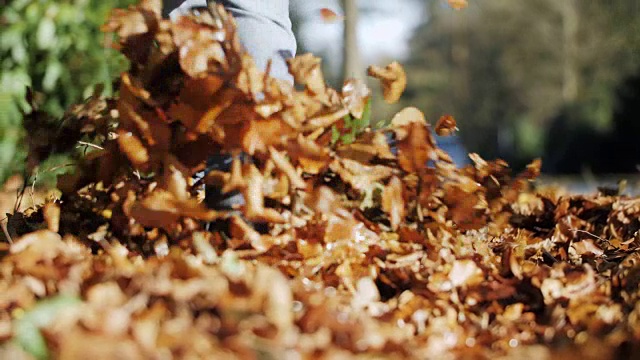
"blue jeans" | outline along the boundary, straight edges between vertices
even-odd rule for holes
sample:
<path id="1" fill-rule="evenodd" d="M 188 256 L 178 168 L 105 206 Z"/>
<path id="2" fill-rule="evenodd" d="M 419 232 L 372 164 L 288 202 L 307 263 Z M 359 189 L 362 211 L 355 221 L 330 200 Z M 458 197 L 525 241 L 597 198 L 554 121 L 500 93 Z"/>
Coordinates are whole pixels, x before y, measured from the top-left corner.
<path id="1" fill-rule="evenodd" d="M 296 55 L 296 40 L 292 30 L 292 26 L 289 14 L 289 0 L 218 0 L 234 17 L 238 26 L 238 32 L 241 42 L 247 51 L 251 54 L 259 68 L 265 70 L 268 61 L 272 60 L 271 75 L 275 77 L 292 81 L 285 59 Z M 173 18 L 178 16 L 193 7 L 205 7 L 208 0 L 163 0 L 165 14 Z"/>

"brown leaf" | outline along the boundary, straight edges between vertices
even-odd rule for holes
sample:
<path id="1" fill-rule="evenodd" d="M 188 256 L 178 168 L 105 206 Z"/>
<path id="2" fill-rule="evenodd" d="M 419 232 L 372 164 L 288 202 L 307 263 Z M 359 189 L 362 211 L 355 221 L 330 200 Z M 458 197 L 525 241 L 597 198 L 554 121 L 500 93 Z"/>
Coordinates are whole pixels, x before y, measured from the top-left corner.
<path id="1" fill-rule="evenodd" d="M 406 209 L 403 194 L 403 186 L 401 181 L 398 177 L 394 176 L 384 188 L 382 195 L 382 209 L 388 214 L 390 221 L 392 230 L 397 230 L 399 226 L 404 219 Z"/>
<path id="2" fill-rule="evenodd" d="M 245 211 L 246 216 L 250 219 L 254 218 L 264 212 L 264 207 L 263 178 L 259 171 L 254 165 L 250 164 L 245 166 L 243 169 L 243 176 L 247 185 L 243 191 L 246 204 Z"/>
<path id="3" fill-rule="evenodd" d="M 447 0 L 448 4 L 454 9 L 456 10 L 460 10 L 466 8 L 468 5 L 468 0 Z"/>
<path id="4" fill-rule="evenodd" d="M 324 95 L 326 90 L 325 80 L 321 68 L 321 59 L 312 55 L 311 53 L 307 53 L 288 60 L 289 70 L 294 77 L 296 83 L 307 86 L 306 87 L 313 95 Z"/>
<path id="5" fill-rule="evenodd" d="M 222 191 L 225 193 L 231 192 L 236 190 L 240 190 L 244 189 L 247 185 L 246 180 L 243 175 L 242 164 L 238 157 L 234 157 L 231 168 L 230 176 L 227 182 L 223 185 Z M 211 185 L 217 185 L 216 183 Z"/>
<path id="6" fill-rule="evenodd" d="M 214 101 L 209 103 L 209 107 L 205 110 L 195 123 L 194 130 L 200 133 L 205 133 L 209 132 L 214 124 L 224 125 L 233 124 L 242 121 L 249 121 L 253 119 L 255 115 L 246 107 L 234 108 L 236 110 L 244 111 L 242 116 L 235 118 L 232 116 L 234 112 L 227 112 L 238 96 L 238 92 L 233 89 L 225 89 L 217 94 Z M 232 121 L 228 121 L 231 117 Z"/>
<path id="7" fill-rule="evenodd" d="M 325 22 L 330 23 L 344 20 L 344 16 L 340 15 L 339 15 L 334 11 L 328 8 L 321 8 L 319 11 L 321 19 Z"/>
<path id="8" fill-rule="evenodd" d="M 261 253 L 266 252 L 274 244 L 264 240 L 268 240 L 271 238 L 264 237 L 238 216 L 231 217 L 230 229 L 230 233 L 233 238 L 242 240 L 246 242 L 254 249 Z"/>
<path id="9" fill-rule="evenodd" d="M 236 86 L 245 94 L 250 96 L 255 100 L 262 96 L 264 89 L 265 79 L 265 74 L 257 68 L 252 57 L 247 54 L 242 54 L 242 67 L 236 79 Z"/>
<path id="10" fill-rule="evenodd" d="M 340 157 L 358 161 L 362 163 L 369 163 L 376 159 L 392 160 L 396 158 L 392 153 L 385 134 L 379 130 L 374 132 L 366 132 L 359 136 L 357 140 L 353 143 L 340 145 L 336 150 L 336 152 Z"/>
<path id="11" fill-rule="evenodd" d="M 592 239 L 586 239 L 581 241 L 575 242 L 571 245 L 579 256 L 593 256 L 597 257 L 601 256 L 605 253 L 601 248 L 596 245 Z"/>
<path id="12" fill-rule="evenodd" d="M 352 78 L 346 80 L 342 88 L 342 95 L 344 103 L 354 117 L 361 120 L 367 101 L 368 102 L 371 94 L 370 90 L 362 80 Z"/>
<path id="13" fill-rule="evenodd" d="M 224 30 L 202 23 L 196 23 L 187 17 L 181 17 L 176 21 L 171 23 L 175 43 L 179 50 L 179 62 L 182 69 L 186 74 L 193 78 L 204 77 L 209 75 L 218 73 L 224 70 L 229 70 L 227 55 L 221 43 L 226 38 Z"/>
<path id="14" fill-rule="evenodd" d="M 477 285 L 484 281 L 484 274 L 481 269 L 477 266 L 475 262 L 471 260 L 458 260 L 453 263 L 450 271 L 448 277 L 454 287 L 458 287 L 465 286 L 467 287 Z"/>
<path id="15" fill-rule="evenodd" d="M 60 222 L 60 215 L 61 211 L 60 207 L 57 203 L 53 202 L 47 202 L 43 207 L 43 214 L 48 229 L 56 234 L 59 230 Z"/>
<path id="16" fill-rule="evenodd" d="M 287 149 L 287 153 L 293 160 L 297 161 L 299 165 L 306 174 L 318 174 L 326 168 L 331 160 L 328 149 L 319 145 L 318 143 L 300 134 L 295 140 L 290 140 Z"/>
<path id="17" fill-rule="evenodd" d="M 391 121 L 391 127 L 394 129 L 400 129 L 414 122 L 422 124 L 427 124 L 424 114 L 418 109 L 414 107 L 406 107 L 394 115 Z"/>
<path id="18" fill-rule="evenodd" d="M 444 115 L 440 117 L 435 126 L 435 131 L 437 135 L 442 136 L 449 136 L 458 131 L 456 120 L 450 115 Z"/>
<path id="19" fill-rule="evenodd" d="M 382 181 L 388 178 L 393 174 L 393 170 L 388 167 L 379 165 L 371 166 L 365 165 L 353 160 L 345 159 L 336 159 L 330 164 L 330 169 L 338 174 L 342 180 L 350 185 L 357 190 L 362 191 L 371 186 L 376 182 Z"/>
<path id="20" fill-rule="evenodd" d="M 463 187 L 457 186 L 453 184 L 446 184 L 444 203 L 449 207 L 447 215 L 461 230 L 465 230 L 478 229 L 487 223 L 484 209 L 486 205 L 478 194 L 465 191 Z"/>
<path id="21" fill-rule="evenodd" d="M 296 188 L 302 189 L 306 187 L 306 183 L 304 181 L 297 172 L 293 165 L 286 159 L 285 155 L 279 152 L 274 148 L 270 146 L 269 151 L 271 158 L 278 169 L 287 175 L 292 185 Z"/>
<path id="22" fill-rule="evenodd" d="M 168 191 L 179 201 L 186 200 L 190 197 L 187 177 L 188 179 L 188 170 L 173 157 L 171 156 L 167 156 L 164 163 L 163 170 L 163 177 L 161 187 L 162 188 Z"/>
<path id="23" fill-rule="evenodd" d="M 398 139 L 398 160 L 402 169 L 408 172 L 417 172 L 426 167 L 428 160 L 437 160 L 437 154 L 435 151 L 435 141 L 428 129 L 426 124 L 418 122 L 411 122 L 410 124 L 396 131 Z"/>
<path id="24" fill-rule="evenodd" d="M 162 228 L 170 230 L 176 225 L 179 219 L 183 217 L 206 221 L 211 221 L 221 217 L 222 215 L 215 211 L 207 209 L 195 199 L 179 200 L 170 192 L 163 190 L 157 189 L 141 200 L 134 203 L 130 211 L 131 216 L 144 226 Z"/>
<path id="25" fill-rule="evenodd" d="M 395 61 L 383 68 L 373 65 L 368 68 L 368 75 L 380 80 L 382 86 L 384 98 L 387 103 L 392 104 L 397 102 L 406 88 L 407 81 L 406 74 L 403 68 L 399 63 Z"/>
<path id="26" fill-rule="evenodd" d="M 273 117 L 268 119 L 252 121 L 241 124 L 237 127 L 231 126 L 225 128 L 228 132 L 226 137 L 229 141 L 225 144 L 225 148 L 232 149 L 238 144 L 246 152 L 251 155 L 257 152 L 266 153 L 271 145 L 279 147 L 287 143 L 289 138 L 293 137 L 295 133 L 293 129 L 280 119 L 276 117 Z"/>
<path id="27" fill-rule="evenodd" d="M 142 169 L 146 169 L 150 160 L 150 156 L 149 152 L 141 140 L 131 132 L 120 129 L 118 132 L 118 136 L 117 140 L 121 151 L 124 153 L 134 166 Z"/>
<path id="28" fill-rule="evenodd" d="M 139 112 L 130 104 L 121 100 L 118 104 L 118 111 L 120 115 L 122 129 L 131 130 L 135 129 L 137 134 L 139 134 L 146 144 L 159 150 L 166 151 L 170 147 L 171 131 L 166 123 L 158 119 L 157 115 L 149 111 Z"/>

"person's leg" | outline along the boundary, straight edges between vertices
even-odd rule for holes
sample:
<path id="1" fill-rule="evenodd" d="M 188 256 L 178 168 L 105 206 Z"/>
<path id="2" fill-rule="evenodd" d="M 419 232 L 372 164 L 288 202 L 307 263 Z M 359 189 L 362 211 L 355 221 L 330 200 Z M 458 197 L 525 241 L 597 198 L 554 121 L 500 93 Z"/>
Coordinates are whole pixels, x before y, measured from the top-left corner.
<path id="1" fill-rule="evenodd" d="M 289 15 L 289 0 L 217 0 L 235 17 L 239 38 L 244 47 L 253 58 L 259 68 L 265 70 L 269 61 L 271 61 L 270 74 L 277 78 L 293 81 L 293 77 L 289 74 L 286 59 L 295 56 L 296 50 L 296 42 Z M 244 204 L 244 198 L 241 193 L 222 193 L 220 188 L 212 186 L 205 186 L 205 202 L 208 207 L 219 210 L 228 210 Z M 164 10 L 164 15 L 174 19 L 194 8 L 207 7 L 207 0 L 163 0 Z M 208 172 L 212 170 L 230 171 L 232 157 L 228 154 L 220 154 L 209 159 L 205 170 L 194 177 L 199 181 Z M 253 224 L 258 228 L 265 229 L 259 224 Z M 215 223 L 209 225 L 215 228 Z"/>
<path id="2" fill-rule="evenodd" d="M 289 14 L 289 0 L 219 0 L 232 14 L 237 22 L 240 40 L 247 50 L 253 57 L 258 67 L 264 70 L 270 58 L 272 62 L 271 73 L 273 77 L 291 79 L 286 62 L 287 58 L 295 56 L 296 50 L 296 40 L 292 30 L 292 26 Z"/>
<path id="3" fill-rule="evenodd" d="M 238 32 L 241 42 L 254 59 L 258 67 L 264 70 L 269 60 L 272 60 L 271 75 L 278 78 L 292 80 L 285 59 L 296 55 L 296 40 L 292 30 L 291 21 L 289 15 L 289 0 L 218 0 L 234 17 L 238 26 Z M 163 0 L 166 14 L 173 18 L 183 14 L 191 8 L 206 6 L 207 0 Z"/>
<path id="4" fill-rule="evenodd" d="M 190 10 L 188 9 L 203 7 L 207 7 L 207 0 L 163 0 L 163 16 L 173 19 L 180 15 L 185 14 Z"/>

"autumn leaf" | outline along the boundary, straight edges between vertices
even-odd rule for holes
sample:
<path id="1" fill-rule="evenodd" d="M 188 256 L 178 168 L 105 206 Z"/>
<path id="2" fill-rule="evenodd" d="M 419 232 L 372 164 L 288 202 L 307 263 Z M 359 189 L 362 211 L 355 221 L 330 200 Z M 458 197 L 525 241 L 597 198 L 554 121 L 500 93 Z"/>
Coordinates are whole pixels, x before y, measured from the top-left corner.
<path id="1" fill-rule="evenodd" d="M 456 121 L 453 116 L 449 115 L 444 115 L 439 118 L 436 124 L 434 129 L 437 135 L 442 136 L 450 136 L 458 130 Z"/>
<path id="2" fill-rule="evenodd" d="M 457 10 L 461 10 L 467 7 L 468 7 L 468 0 L 447 0 L 448 4 L 454 9 Z"/>
<path id="3" fill-rule="evenodd" d="M 392 104 L 398 101 L 406 87 L 407 81 L 406 74 L 403 68 L 399 63 L 395 61 L 383 68 L 373 65 L 369 67 L 367 71 L 368 75 L 380 80 L 382 86 L 384 98 L 387 103 Z"/>
<path id="4" fill-rule="evenodd" d="M 339 15 L 334 11 L 328 8 L 321 8 L 319 11 L 320 16 L 321 20 L 325 22 L 326 23 L 332 23 L 344 20 L 344 16 L 340 15 Z"/>

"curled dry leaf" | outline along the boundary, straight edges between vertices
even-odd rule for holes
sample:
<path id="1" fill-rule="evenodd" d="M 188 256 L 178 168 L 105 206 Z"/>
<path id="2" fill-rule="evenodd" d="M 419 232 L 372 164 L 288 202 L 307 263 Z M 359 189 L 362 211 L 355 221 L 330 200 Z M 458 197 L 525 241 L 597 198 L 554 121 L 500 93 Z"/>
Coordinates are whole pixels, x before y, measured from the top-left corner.
<path id="1" fill-rule="evenodd" d="M 190 197 L 187 178 L 188 170 L 174 158 L 168 155 L 164 163 L 163 184 L 160 186 L 168 191 L 178 200 L 186 200 Z"/>
<path id="2" fill-rule="evenodd" d="M 115 9 L 106 23 L 102 26 L 101 30 L 104 32 L 115 32 L 121 39 L 125 39 L 131 36 L 144 34 L 150 31 L 148 22 L 147 23 L 143 12 L 133 7 L 126 10 L 122 9 Z"/>
<path id="3" fill-rule="evenodd" d="M 398 160 L 402 169 L 408 172 L 417 172 L 426 167 L 429 160 L 436 160 L 438 157 L 435 148 L 435 141 L 426 125 L 418 122 L 411 122 L 410 124 L 396 131 L 397 134 L 407 134 L 403 139 L 398 136 L 399 140 L 397 145 L 398 151 Z"/>
<path id="4" fill-rule="evenodd" d="M 444 115 L 440 117 L 435 126 L 435 131 L 437 135 L 442 136 L 450 136 L 458 130 L 456 120 L 450 115 Z"/>
<path id="5" fill-rule="evenodd" d="M 318 174 L 328 166 L 331 160 L 329 150 L 321 146 L 316 142 L 300 134 L 295 140 L 290 140 L 287 149 L 287 153 L 293 160 L 297 161 L 299 165 L 305 173 L 312 174 Z"/>
<path id="6" fill-rule="evenodd" d="M 349 110 L 345 108 L 342 108 L 335 111 L 313 117 L 307 120 L 301 130 L 305 132 L 310 132 L 322 128 L 326 128 L 332 125 L 338 121 L 342 119 L 349 114 Z"/>
<path id="7" fill-rule="evenodd" d="M 270 146 L 275 146 L 280 147 L 287 143 L 289 138 L 293 137 L 295 133 L 293 129 L 288 124 L 276 117 L 273 117 L 268 119 L 252 121 L 246 123 L 225 128 L 227 133 L 225 147 L 230 150 L 236 149 L 238 146 L 247 153 L 251 155 L 258 153 L 267 153 Z"/>
<path id="8" fill-rule="evenodd" d="M 226 39 L 227 33 L 222 29 L 203 23 L 196 23 L 192 21 L 187 17 L 181 17 L 176 21 L 171 23 L 171 29 L 174 35 L 175 44 L 178 48 L 179 63 L 183 71 L 191 77 L 196 78 L 203 77 L 209 74 L 216 74 L 229 69 L 228 59 L 221 43 Z"/>
<path id="9" fill-rule="evenodd" d="M 243 194 L 246 202 L 245 211 L 246 216 L 250 219 L 255 218 L 264 213 L 264 194 L 263 190 L 264 179 L 257 168 L 252 163 L 243 167 L 243 176 L 246 182 L 246 186 L 243 190 Z"/>
<path id="10" fill-rule="evenodd" d="M 242 65 L 241 69 L 236 78 L 235 81 L 237 88 L 241 90 L 245 94 L 250 95 L 255 100 L 264 96 L 265 74 L 257 68 L 253 59 L 247 54 L 243 54 L 241 57 Z"/>
<path id="11" fill-rule="evenodd" d="M 54 202 L 47 202 L 43 207 L 43 214 L 45 221 L 47 225 L 47 229 L 55 233 L 59 232 L 60 220 L 60 206 Z"/>
<path id="12" fill-rule="evenodd" d="M 484 275 L 481 269 L 477 266 L 475 262 L 471 260 L 456 260 L 453 264 L 449 273 L 448 277 L 454 287 L 459 287 L 464 286 L 468 287 L 480 284 L 483 280 Z"/>
<path id="13" fill-rule="evenodd" d="M 342 88 L 342 97 L 344 100 L 346 106 L 354 117 L 358 119 L 362 118 L 366 103 L 368 102 L 371 94 L 370 90 L 362 80 L 353 78 L 346 80 Z"/>
<path id="14" fill-rule="evenodd" d="M 291 74 L 293 75 L 296 82 L 300 84 L 305 85 L 310 92 L 315 95 L 321 95 L 325 94 L 326 88 L 324 77 L 321 70 L 321 59 L 310 53 L 306 53 L 306 54 L 287 60 Z"/>
<path id="15" fill-rule="evenodd" d="M 268 241 L 269 238 L 267 236 L 263 236 L 254 229 L 242 219 L 234 215 L 231 219 L 230 229 L 230 233 L 232 237 L 236 239 L 240 239 L 248 242 L 251 246 L 254 249 L 261 253 L 266 252 L 273 244 Z"/>
<path id="16" fill-rule="evenodd" d="M 238 157 L 234 157 L 232 163 L 230 176 L 228 180 L 222 188 L 223 193 L 228 193 L 236 190 L 240 190 L 244 189 L 247 185 L 246 180 L 243 176 L 242 163 Z M 213 186 L 220 186 L 214 183 Z"/>
<path id="17" fill-rule="evenodd" d="M 399 63 L 394 61 L 385 67 L 384 68 L 373 65 L 369 67 L 367 71 L 369 76 L 373 77 L 381 81 L 382 88 L 385 101 L 390 104 L 396 103 L 400 98 L 406 87 L 407 81 L 406 74 L 403 68 Z"/>
<path id="18" fill-rule="evenodd" d="M 572 246 L 575 250 L 578 255 L 583 256 L 594 256 L 598 257 L 603 255 L 604 251 L 601 248 L 594 244 L 594 240 L 590 239 L 586 239 L 581 241 L 573 243 Z"/>
<path id="19" fill-rule="evenodd" d="M 276 167 L 286 175 L 291 183 L 295 188 L 305 188 L 306 184 L 297 172 L 295 168 L 284 155 L 276 150 L 272 147 L 270 147 L 269 150 L 270 155 Z"/>
<path id="20" fill-rule="evenodd" d="M 350 185 L 357 190 L 362 191 L 369 187 L 373 184 L 387 179 L 393 174 L 393 170 L 389 167 L 378 165 L 371 166 L 362 164 L 356 161 L 348 159 L 336 159 L 330 164 L 330 169 L 340 176 L 342 180 Z"/>
<path id="21" fill-rule="evenodd" d="M 400 129 L 412 123 L 416 122 L 422 124 L 427 124 L 424 114 L 418 109 L 414 107 L 406 107 L 394 115 L 391 121 L 392 128 L 396 129 Z"/>
<path id="22" fill-rule="evenodd" d="M 382 195 L 382 209 L 388 214 L 390 221 L 392 230 L 396 231 L 404 218 L 405 214 L 405 203 L 402 195 L 403 187 L 401 180 L 397 177 L 394 176 L 384 188 Z"/>
<path id="23" fill-rule="evenodd" d="M 194 199 L 180 200 L 176 198 L 170 192 L 158 189 L 154 191 L 149 195 L 133 204 L 130 213 L 133 218 L 144 226 L 168 229 L 172 228 L 177 224 L 179 219 L 183 217 L 190 217 L 198 220 L 209 221 L 214 220 L 221 216 L 216 211 L 208 210 Z"/>
<path id="24" fill-rule="evenodd" d="M 460 10 L 465 8 L 468 7 L 468 0 L 447 0 L 448 4 L 454 9 L 456 10 Z"/>
<path id="25" fill-rule="evenodd" d="M 145 143 L 159 151 L 166 152 L 170 145 L 171 131 L 166 123 L 159 119 L 156 114 L 147 111 L 143 112 L 139 112 L 134 109 L 133 105 L 123 101 L 118 103 L 118 111 L 120 115 L 122 129 L 135 131 Z"/>
<path id="26" fill-rule="evenodd" d="M 14 240 L 14 241 L 10 248 L 10 253 L 15 254 L 20 253 L 24 251 L 31 250 L 39 253 L 42 257 L 42 259 L 52 259 L 56 255 L 61 244 L 61 239 L 60 235 L 49 230 L 40 230 L 35 232 L 32 232 Z"/>
<path id="27" fill-rule="evenodd" d="M 147 167 L 150 159 L 150 155 L 140 138 L 135 135 L 131 132 L 119 130 L 117 140 L 121 150 L 124 153 L 134 166 L 143 169 Z"/>
<path id="28" fill-rule="evenodd" d="M 325 22 L 330 23 L 344 20 L 344 16 L 340 15 L 338 15 L 335 11 L 328 8 L 322 8 L 319 10 L 320 16 L 320 18 Z"/>

